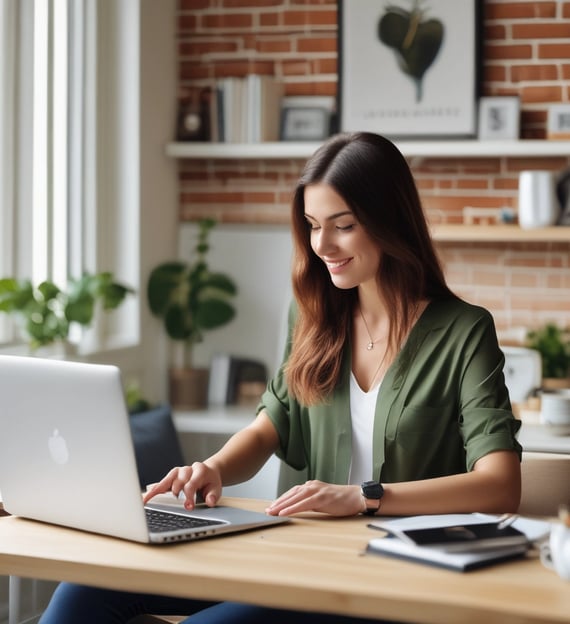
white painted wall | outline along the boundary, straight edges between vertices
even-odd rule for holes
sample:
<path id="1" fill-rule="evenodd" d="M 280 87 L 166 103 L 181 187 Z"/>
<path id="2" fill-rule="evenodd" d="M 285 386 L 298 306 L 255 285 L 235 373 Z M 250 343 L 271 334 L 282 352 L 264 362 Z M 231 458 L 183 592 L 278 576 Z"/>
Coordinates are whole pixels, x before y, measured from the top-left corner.
<path id="1" fill-rule="evenodd" d="M 178 162 L 165 154 L 165 146 L 174 137 L 176 116 L 177 72 L 177 40 L 175 34 L 177 0 L 141 0 L 140 141 L 141 148 L 140 165 L 140 194 L 141 208 L 140 231 L 133 232 L 133 236 L 140 236 L 141 314 L 140 320 L 142 331 L 140 356 L 137 362 L 130 361 L 127 366 L 132 369 L 132 374 L 139 379 L 144 395 L 153 400 L 164 400 L 167 395 L 168 354 L 162 329 L 151 315 L 146 302 L 146 284 L 151 270 L 160 262 L 176 256 L 178 221 Z"/>
<path id="2" fill-rule="evenodd" d="M 223 352 L 238 356 L 259 359 L 265 363 L 271 376 L 280 364 L 286 336 L 287 311 L 291 297 L 290 279 L 292 246 L 289 226 L 247 225 L 234 225 L 218 224 L 211 232 L 210 238 L 211 248 L 207 259 L 211 270 L 225 272 L 235 280 L 239 291 L 234 303 L 237 311 L 235 319 L 228 325 L 205 334 L 204 341 L 195 347 L 195 365 L 208 366 L 213 354 Z M 188 259 L 195 244 L 197 227 L 194 223 L 180 226 L 179 253 L 181 258 Z"/>

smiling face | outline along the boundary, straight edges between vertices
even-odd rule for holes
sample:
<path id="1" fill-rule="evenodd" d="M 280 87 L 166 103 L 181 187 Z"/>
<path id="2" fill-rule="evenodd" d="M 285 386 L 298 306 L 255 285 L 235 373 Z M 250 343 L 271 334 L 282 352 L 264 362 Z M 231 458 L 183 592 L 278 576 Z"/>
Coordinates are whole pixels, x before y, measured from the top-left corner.
<path id="1" fill-rule="evenodd" d="M 368 235 L 342 197 L 330 185 L 319 183 L 306 186 L 304 192 L 305 217 L 310 227 L 310 240 L 313 251 L 326 265 L 333 283 L 338 289 L 349 289 L 371 282 L 375 285 L 381 256 L 379 247 Z"/>

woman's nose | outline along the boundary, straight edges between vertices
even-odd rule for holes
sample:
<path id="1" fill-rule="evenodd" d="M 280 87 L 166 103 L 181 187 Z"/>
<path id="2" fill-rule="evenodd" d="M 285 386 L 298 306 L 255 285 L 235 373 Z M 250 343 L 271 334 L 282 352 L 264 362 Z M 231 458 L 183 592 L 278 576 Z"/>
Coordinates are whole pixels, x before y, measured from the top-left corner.
<path id="1" fill-rule="evenodd" d="M 332 240 L 330 234 L 326 232 L 322 227 L 321 229 L 314 233 L 313 238 L 313 248 L 316 253 L 321 256 L 325 255 L 331 250 L 332 246 Z"/>

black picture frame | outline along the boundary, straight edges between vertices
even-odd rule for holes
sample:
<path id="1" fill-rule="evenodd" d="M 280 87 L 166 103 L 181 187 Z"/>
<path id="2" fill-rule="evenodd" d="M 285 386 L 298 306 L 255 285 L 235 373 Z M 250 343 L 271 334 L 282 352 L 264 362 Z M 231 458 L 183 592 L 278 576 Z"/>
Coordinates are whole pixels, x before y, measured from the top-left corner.
<path id="1" fill-rule="evenodd" d="M 194 87 L 186 90 L 183 96 L 178 103 L 178 108 L 176 128 L 176 140 L 181 142 L 192 141 L 211 141 L 210 129 L 211 123 L 210 116 L 211 100 L 214 95 L 211 87 Z"/>
<path id="2" fill-rule="evenodd" d="M 477 134 L 477 105 L 480 90 L 482 25 L 481 0 L 394 0 L 388 3 L 383 0 L 338 0 L 339 37 L 338 68 L 339 85 L 337 99 L 340 131 L 371 131 L 395 139 L 455 139 L 475 138 Z"/>

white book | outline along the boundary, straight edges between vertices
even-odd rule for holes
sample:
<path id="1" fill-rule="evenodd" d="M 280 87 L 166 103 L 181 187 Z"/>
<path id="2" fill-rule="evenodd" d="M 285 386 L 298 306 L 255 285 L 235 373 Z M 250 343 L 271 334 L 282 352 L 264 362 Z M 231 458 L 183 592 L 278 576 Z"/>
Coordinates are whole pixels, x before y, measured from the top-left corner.
<path id="1" fill-rule="evenodd" d="M 245 106 L 246 128 L 246 137 L 248 143 L 254 143 L 260 141 L 260 130 L 259 126 L 260 112 L 261 86 L 261 76 L 253 74 L 247 76 L 247 100 Z"/>
<path id="2" fill-rule="evenodd" d="M 279 139 L 281 116 L 281 103 L 283 95 L 283 84 L 272 77 L 268 76 L 264 76 L 262 80 L 259 110 L 259 141 L 278 141 Z"/>
<path id="3" fill-rule="evenodd" d="M 208 387 L 208 405 L 213 406 L 229 405 L 235 404 L 238 397 L 239 384 L 245 382 L 259 382 L 265 384 L 267 380 L 267 370 L 265 364 L 256 360 L 234 356 L 229 354 L 215 354 L 211 360 Z"/>
<path id="4" fill-rule="evenodd" d="M 208 391 L 208 406 L 218 406 L 227 404 L 227 400 L 231 360 L 231 356 L 227 354 L 217 354 L 212 357 L 209 374 Z"/>

